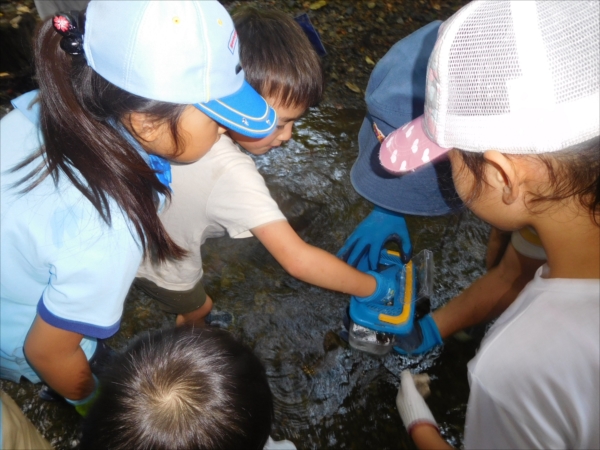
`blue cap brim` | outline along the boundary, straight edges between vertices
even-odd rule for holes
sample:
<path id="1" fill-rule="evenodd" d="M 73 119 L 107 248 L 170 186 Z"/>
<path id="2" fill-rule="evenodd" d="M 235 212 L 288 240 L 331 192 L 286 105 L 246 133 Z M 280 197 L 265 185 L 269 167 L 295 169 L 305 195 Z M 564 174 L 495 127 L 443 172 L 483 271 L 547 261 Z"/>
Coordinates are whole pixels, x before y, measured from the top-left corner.
<path id="1" fill-rule="evenodd" d="M 392 175 L 383 168 L 379 160 L 379 152 L 380 144 L 372 128 L 372 121 L 367 116 L 364 120 L 359 133 L 359 155 L 351 171 L 351 180 L 355 189 L 362 197 L 379 206 L 395 212 L 412 215 L 429 216 L 438 216 L 448 214 L 461 209 L 463 205 L 454 187 L 450 163 L 447 159 L 439 160 L 434 163 L 426 164 L 414 172 L 399 176 Z"/>
<path id="2" fill-rule="evenodd" d="M 242 86 L 236 93 L 209 102 L 193 104 L 199 109 L 213 119 L 225 127 L 243 135 L 256 138 L 262 138 L 270 135 L 275 129 L 277 122 L 276 113 L 258 93 L 245 81 Z"/>
<path id="3" fill-rule="evenodd" d="M 359 132 L 359 155 L 351 171 L 351 181 L 356 191 L 363 197 L 379 206 L 392 211 L 412 215 L 433 216 L 444 215 L 460 209 L 463 205 L 453 185 L 450 163 L 447 159 L 427 164 L 415 171 L 401 176 L 392 175 L 382 167 L 379 157 L 380 143 L 373 128 L 374 122 L 382 134 L 386 136 L 409 121 L 423 114 L 424 107 L 427 64 L 436 41 L 438 29 L 441 23 L 436 20 L 396 43 L 377 64 L 372 73 L 367 87 L 366 98 L 368 113 Z"/>

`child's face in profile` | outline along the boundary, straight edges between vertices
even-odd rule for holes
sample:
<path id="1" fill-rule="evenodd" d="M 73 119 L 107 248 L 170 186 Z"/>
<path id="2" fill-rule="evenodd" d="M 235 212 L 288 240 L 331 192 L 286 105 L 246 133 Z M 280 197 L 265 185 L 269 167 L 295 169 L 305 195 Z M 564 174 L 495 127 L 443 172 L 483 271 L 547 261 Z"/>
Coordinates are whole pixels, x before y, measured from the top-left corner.
<path id="1" fill-rule="evenodd" d="M 175 145 L 168 123 L 161 123 L 153 126 L 146 134 L 142 134 L 145 146 L 149 152 L 163 157 L 171 161 L 182 163 L 188 163 L 195 162 L 207 153 L 218 140 L 221 134 L 226 130 L 218 124 L 214 120 L 192 105 L 188 105 L 181 115 L 178 122 L 178 130 L 181 140 L 179 148 Z"/>
<path id="2" fill-rule="evenodd" d="M 230 130 L 229 134 L 233 140 L 243 147 L 247 151 L 255 155 L 261 155 L 266 153 L 273 148 L 278 147 L 291 138 L 294 124 L 304 113 L 306 109 L 304 106 L 282 106 L 278 99 L 266 97 L 267 102 L 277 112 L 278 123 L 274 132 L 270 135 L 264 138 L 258 139 L 245 136 Z"/>

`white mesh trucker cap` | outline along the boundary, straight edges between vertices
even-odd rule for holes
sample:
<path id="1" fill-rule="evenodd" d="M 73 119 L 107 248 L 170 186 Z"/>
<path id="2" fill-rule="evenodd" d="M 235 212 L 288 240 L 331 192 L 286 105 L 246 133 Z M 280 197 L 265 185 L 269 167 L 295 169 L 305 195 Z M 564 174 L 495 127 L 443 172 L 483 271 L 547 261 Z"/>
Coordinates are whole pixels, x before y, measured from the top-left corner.
<path id="1" fill-rule="evenodd" d="M 424 115 L 408 123 L 388 136 L 381 146 L 380 162 L 391 173 L 411 172 L 453 148 L 476 152 L 495 150 L 510 154 L 531 154 L 558 151 L 600 135 L 600 101 L 599 96 L 600 74 L 600 3 L 596 0 L 580 1 L 476 0 L 462 8 L 442 25 L 428 65 Z"/>
<path id="2" fill-rule="evenodd" d="M 275 113 L 266 102 L 244 79 L 244 73 L 240 66 L 237 34 L 227 10 L 217 1 L 133 0 L 112 0 L 106 1 L 92 0 L 87 7 L 84 40 L 84 51 L 88 64 L 99 74 L 113 84 L 128 92 L 150 99 L 167 102 L 194 105 L 221 124 L 247 136 L 262 137 L 269 135 L 276 125 Z"/>

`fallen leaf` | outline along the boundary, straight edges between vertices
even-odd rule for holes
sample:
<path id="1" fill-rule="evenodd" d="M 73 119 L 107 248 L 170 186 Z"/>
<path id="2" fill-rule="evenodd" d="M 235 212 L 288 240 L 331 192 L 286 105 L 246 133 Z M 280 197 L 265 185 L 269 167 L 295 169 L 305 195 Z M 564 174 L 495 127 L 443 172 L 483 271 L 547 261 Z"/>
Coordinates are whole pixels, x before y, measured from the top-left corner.
<path id="1" fill-rule="evenodd" d="M 19 24 L 22 19 L 22 17 L 23 16 L 20 15 L 16 16 L 12 19 L 11 19 L 9 23 L 13 28 L 17 29 L 19 28 Z"/>
<path id="2" fill-rule="evenodd" d="M 350 82 L 346 82 L 345 85 L 347 88 L 356 93 L 360 93 L 362 92 L 360 88 L 354 84 Z"/>
<path id="3" fill-rule="evenodd" d="M 327 5 L 327 3 L 325 0 L 321 0 L 310 4 L 309 8 L 312 10 L 317 10 Z"/>
<path id="4" fill-rule="evenodd" d="M 366 63 L 370 65 L 374 65 L 375 64 L 373 60 L 368 56 L 366 56 L 365 59 Z"/>

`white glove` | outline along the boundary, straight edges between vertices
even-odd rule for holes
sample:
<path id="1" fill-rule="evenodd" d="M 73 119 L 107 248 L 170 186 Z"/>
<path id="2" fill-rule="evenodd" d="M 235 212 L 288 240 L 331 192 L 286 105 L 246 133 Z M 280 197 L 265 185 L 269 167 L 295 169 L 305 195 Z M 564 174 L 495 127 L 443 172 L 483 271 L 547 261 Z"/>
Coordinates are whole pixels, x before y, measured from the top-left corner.
<path id="1" fill-rule="evenodd" d="M 269 437 L 263 449 L 264 450 L 296 450 L 295 446 L 292 442 L 287 440 L 275 441 L 270 437 Z"/>
<path id="2" fill-rule="evenodd" d="M 422 423 L 426 423 L 430 424 L 439 430 L 438 426 L 422 395 L 420 394 L 415 385 L 415 381 L 409 370 L 404 370 L 401 374 L 401 384 L 398 391 L 396 399 L 396 405 L 402 420 L 410 436 L 413 426 Z M 428 389 L 429 376 L 424 381 L 422 376 L 417 375 L 419 384 L 425 384 Z"/>

